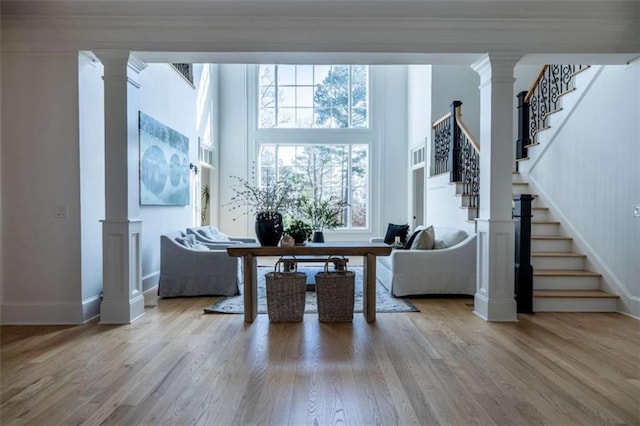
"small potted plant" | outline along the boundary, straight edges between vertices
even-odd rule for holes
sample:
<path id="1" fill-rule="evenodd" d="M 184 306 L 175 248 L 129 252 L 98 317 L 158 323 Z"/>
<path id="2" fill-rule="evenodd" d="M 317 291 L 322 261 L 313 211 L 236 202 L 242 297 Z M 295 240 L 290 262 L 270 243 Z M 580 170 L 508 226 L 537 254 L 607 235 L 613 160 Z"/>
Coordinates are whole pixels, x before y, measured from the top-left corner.
<path id="1" fill-rule="evenodd" d="M 324 242 L 324 238 L 323 231 L 337 228 L 343 225 L 343 217 L 344 209 L 349 203 L 335 197 L 331 197 L 327 199 L 310 200 L 306 198 L 302 200 L 300 212 L 302 216 L 310 221 L 313 231 L 313 242 Z"/>
<path id="2" fill-rule="evenodd" d="M 309 224 L 301 220 L 295 220 L 285 229 L 284 234 L 291 236 L 294 240 L 296 245 L 304 245 L 306 241 L 308 241 L 311 235 L 313 230 Z"/>

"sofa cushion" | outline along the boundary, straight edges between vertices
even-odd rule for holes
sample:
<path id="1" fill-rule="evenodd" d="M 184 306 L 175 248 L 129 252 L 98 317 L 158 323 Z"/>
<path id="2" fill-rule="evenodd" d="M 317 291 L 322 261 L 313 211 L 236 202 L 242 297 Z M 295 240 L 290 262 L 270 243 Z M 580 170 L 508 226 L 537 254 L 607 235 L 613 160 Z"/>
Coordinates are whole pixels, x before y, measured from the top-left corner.
<path id="1" fill-rule="evenodd" d="M 220 231 L 214 226 L 205 226 L 197 229 L 196 228 L 196 232 L 199 232 L 203 236 L 209 240 L 217 242 L 229 242 L 230 240 L 228 236 Z"/>
<path id="2" fill-rule="evenodd" d="M 418 226 L 407 240 L 405 244 L 402 248 L 406 250 L 411 249 L 411 246 L 418 235 L 424 228 L 425 227 L 419 226 Z"/>
<path id="3" fill-rule="evenodd" d="M 411 246 L 411 250 L 430 250 L 434 248 L 435 236 L 433 226 L 424 229 L 420 231 L 418 235 L 413 242 Z"/>
<path id="4" fill-rule="evenodd" d="M 389 223 L 385 237 L 384 242 L 389 245 L 395 241 L 395 237 L 398 236 L 400 237 L 400 241 L 404 244 L 405 243 L 409 227 L 409 224 L 399 225 Z"/>
<path id="5" fill-rule="evenodd" d="M 435 240 L 434 249 L 441 249 L 455 246 L 461 242 L 467 237 L 467 233 L 462 230 L 445 228 L 443 229 L 437 229 L 435 233 Z"/>

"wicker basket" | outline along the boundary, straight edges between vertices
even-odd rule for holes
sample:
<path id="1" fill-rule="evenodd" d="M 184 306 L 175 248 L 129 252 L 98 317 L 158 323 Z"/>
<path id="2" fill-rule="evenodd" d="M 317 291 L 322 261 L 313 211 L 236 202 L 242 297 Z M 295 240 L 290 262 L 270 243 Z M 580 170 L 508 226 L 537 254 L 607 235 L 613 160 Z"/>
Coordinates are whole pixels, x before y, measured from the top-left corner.
<path id="1" fill-rule="evenodd" d="M 265 274 L 266 282 L 267 310 L 270 322 L 299 322 L 303 320 L 305 308 L 306 286 L 306 274 L 301 272 L 297 272 L 297 265 L 295 271 L 291 272 L 281 272 L 279 267 L 283 264 L 280 259 L 276 264 L 273 272 Z"/>
<path id="2" fill-rule="evenodd" d="M 319 322 L 350 322 L 353 320 L 354 302 L 355 278 L 355 272 L 346 270 L 346 262 L 342 262 L 340 266 L 344 265 L 340 270 L 333 272 L 328 272 L 328 264 L 337 260 L 331 257 L 325 263 L 324 272 L 318 272 L 315 276 L 318 311 Z"/>

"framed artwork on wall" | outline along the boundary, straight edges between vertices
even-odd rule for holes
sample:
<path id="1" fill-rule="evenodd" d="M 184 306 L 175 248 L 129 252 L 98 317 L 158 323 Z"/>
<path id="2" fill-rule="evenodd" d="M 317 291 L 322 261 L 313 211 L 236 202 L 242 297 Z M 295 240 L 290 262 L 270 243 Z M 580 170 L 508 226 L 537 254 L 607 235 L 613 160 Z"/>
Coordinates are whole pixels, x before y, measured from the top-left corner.
<path id="1" fill-rule="evenodd" d="M 140 158 L 139 167 L 140 197 L 140 205 L 188 205 L 190 200 L 189 138 L 173 129 L 140 111 L 139 116 L 139 140 Z"/>

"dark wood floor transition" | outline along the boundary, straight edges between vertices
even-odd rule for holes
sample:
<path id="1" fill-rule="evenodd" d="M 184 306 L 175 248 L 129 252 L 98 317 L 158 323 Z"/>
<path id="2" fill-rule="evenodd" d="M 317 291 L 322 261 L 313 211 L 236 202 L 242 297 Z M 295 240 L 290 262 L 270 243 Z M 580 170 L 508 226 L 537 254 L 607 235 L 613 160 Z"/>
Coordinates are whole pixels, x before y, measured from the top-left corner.
<path id="1" fill-rule="evenodd" d="M 244 324 L 242 315 L 204 315 L 201 310 L 215 298 L 162 299 L 134 324 L 112 327 L 94 322 L 81 326 L 2 326 L 0 425 L 120 424 L 189 425 L 316 425 L 331 424 L 366 425 L 561 425 L 640 424 L 640 321 L 618 314 L 546 313 L 519 316 L 519 323 L 488 323 L 472 314 L 471 299 L 412 299 L 421 313 L 379 314 L 375 323 L 367 324 L 359 313 L 350 324 L 320 324 L 314 314 L 307 314 L 302 324 L 273 324 L 262 314 L 254 324 Z"/>

